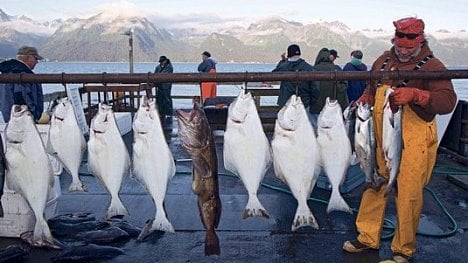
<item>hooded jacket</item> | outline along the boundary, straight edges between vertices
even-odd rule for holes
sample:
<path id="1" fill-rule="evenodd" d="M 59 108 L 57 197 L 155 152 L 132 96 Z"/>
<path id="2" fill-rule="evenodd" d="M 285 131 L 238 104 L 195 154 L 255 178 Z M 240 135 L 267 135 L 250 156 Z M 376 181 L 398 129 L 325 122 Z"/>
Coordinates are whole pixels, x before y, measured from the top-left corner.
<path id="1" fill-rule="evenodd" d="M 316 103 L 310 107 L 310 112 L 316 114 L 320 113 L 325 104 L 327 96 L 328 97 L 337 99 L 343 111 L 348 105 L 348 99 L 346 89 L 347 89 L 347 85 L 345 81 L 320 81 L 320 94 L 317 103 Z M 342 71 L 340 67 L 331 62 L 329 58 L 330 54 L 329 50 L 325 48 L 320 50 L 315 62 L 314 69 L 317 71 Z M 336 98 L 334 95 L 334 89 L 336 85 Z"/>
<path id="2" fill-rule="evenodd" d="M 316 81 L 282 81 L 280 85 L 280 89 L 278 98 L 277 103 L 280 107 L 284 106 L 291 96 L 296 93 L 296 86 L 298 90 L 298 95 L 300 96 L 303 103 L 306 108 L 314 104 L 317 100 L 319 91 L 318 82 Z M 276 67 L 272 72 L 283 72 L 310 71 L 314 71 L 314 68 L 302 58 L 297 59 L 299 60 L 293 61 L 280 61 Z"/>
<path id="3" fill-rule="evenodd" d="M 424 106 L 420 106 L 413 103 L 408 104 L 412 110 L 421 118 L 426 121 L 430 121 L 434 118 L 436 114 L 448 114 L 453 110 L 457 102 L 457 97 L 450 79 L 423 80 L 419 79 L 413 79 L 408 81 L 406 87 L 415 87 L 421 89 L 430 91 L 430 99 L 428 104 Z M 424 44 L 421 49 L 420 53 L 414 58 L 407 62 L 400 62 L 395 53 L 395 49 L 393 46 L 389 51 L 385 51 L 372 65 L 371 71 L 387 70 L 414 70 L 415 66 L 425 58 L 433 53 L 427 44 Z M 426 62 L 419 70 L 432 71 L 448 70 L 441 61 L 434 57 Z M 375 96 L 378 81 L 371 81 L 364 92 L 364 94 Z M 392 86 L 396 86 L 404 80 L 382 80 L 379 84 Z M 382 67 L 387 59 L 389 59 L 383 69 Z"/>
<path id="4" fill-rule="evenodd" d="M 38 83 L 0 83 L 0 108 L 5 122 L 9 122 L 10 118 L 11 109 L 14 104 L 23 105 L 27 105 L 36 122 L 41 117 L 44 107 L 42 84 Z M 18 73 L 35 74 L 27 65 L 20 61 L 15 59 L 11 59 L 0 63 L 0 71 L 3 74 L 14 73 Z"/>

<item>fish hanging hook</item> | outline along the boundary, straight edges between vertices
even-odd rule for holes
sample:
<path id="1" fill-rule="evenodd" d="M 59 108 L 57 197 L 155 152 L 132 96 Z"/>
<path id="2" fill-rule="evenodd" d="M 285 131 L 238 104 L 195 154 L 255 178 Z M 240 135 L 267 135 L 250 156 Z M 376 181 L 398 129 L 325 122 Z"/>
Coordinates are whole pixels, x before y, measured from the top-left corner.
<path id="1" fill-rule="evenodd" d="M 338 82 L 337 75 L 337 71 L 335 68 L 334 73 L 334 83 L 332 93 L 332 98 L 330 99 L 335 100 L 337 99 L 337 92 Z"/>
<path id="2" fill-rule="evenodd" d="M 245 75 L 244 88 L 244 93 L 248 91 L 248 78 L 247 80 L 248 76 L 248 71 L 245 71 Z"/>
<path id="3" fill-rule="evenodd" d="M 299 70 L 296 69 L 296 75 L 295 79 L 296 77 L 295 88 L 295 95 L 298 96 L 299 96 L 299 87 L 298 74 Z"/>
<path id="4" fill-rule="evenodd" d="M 64 79 L 65 73 L 66 72 L 62 72 L 61 75 L 61 84 L 63 85 L 65 93 L 67 91 L 67 87 Z"/>
<path id="5" fill-rule="evenodd" d="M 400 72 L 399 68 L 392 68 L 391 71 L 396 71 L 397 75 L 397 78 L 392 80 L 391 88 L 393 89 L 399 87 L 400 87 L 400 83 L 397 87 L 396 83 L 400 81 Z"/>

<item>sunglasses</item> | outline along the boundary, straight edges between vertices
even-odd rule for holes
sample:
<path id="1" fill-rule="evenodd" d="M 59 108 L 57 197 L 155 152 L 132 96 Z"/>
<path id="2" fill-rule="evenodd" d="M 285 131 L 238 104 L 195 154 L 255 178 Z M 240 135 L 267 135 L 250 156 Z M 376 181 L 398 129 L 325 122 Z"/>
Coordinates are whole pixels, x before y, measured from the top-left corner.
<path id="1" fill-rule="evenodd" d="M 403 38 L 405 37 L 410 40 L 416 39 L 416 38 L 421 35 L 419 34 L 415 34 L 411 33 L 407 34 L 397 31 L 395 32 L 395 36 L 399 38 Z"/>

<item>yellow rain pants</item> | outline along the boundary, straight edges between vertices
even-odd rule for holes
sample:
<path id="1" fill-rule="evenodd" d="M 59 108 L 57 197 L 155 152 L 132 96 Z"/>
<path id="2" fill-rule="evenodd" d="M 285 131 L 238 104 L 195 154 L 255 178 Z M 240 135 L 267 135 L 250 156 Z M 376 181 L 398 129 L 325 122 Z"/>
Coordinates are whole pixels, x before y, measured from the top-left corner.
<path id="1" fill-rule="evenodd" d="M 423 203 L 423 189 L 429 181 L 436 159 L 437 147 L 437 132 L 435 120 L 427 123 L 416 115 L 407 104 L 403 106 L 402 125 L 403 149 L 400 165 L 400 169 L 397 179 L 396 208 L 398 222 L 396 231 L 391 244 L 391 250 L 411 257 L 416 251 L 416 232 Z M 373 248 L 379 248 L 387 200 L 385 194 L 386 184 L 378 191 L 370 188 L 364 191 L 357 217 L 356 224 L 359 234 L 358 241 Z M 379 173 L 386 178 L 388 178 L 382 146 L 382 127 L 384 96 L 385 90 L 390 86 L 382 85 L 377 88 L 373 115 L 375 127 L 377 147 L 377 162 Z"/>

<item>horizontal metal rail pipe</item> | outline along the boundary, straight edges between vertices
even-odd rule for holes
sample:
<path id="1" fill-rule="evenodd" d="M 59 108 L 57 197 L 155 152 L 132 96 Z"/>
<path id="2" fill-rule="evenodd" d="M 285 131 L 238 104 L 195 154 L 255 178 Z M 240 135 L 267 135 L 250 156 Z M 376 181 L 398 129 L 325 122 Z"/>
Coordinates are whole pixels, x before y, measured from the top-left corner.
<path id="1" fill-rule="evenodd" d="M 468 79 L 468 70 L 426 71 L 403 71 L 396 70 L 392 71 L 368 71 L 364 72 L 346 71 L 323 71 L 301 72 L 247 72 L 225 73 L 134 73 L 88 73 L 70 74 L 66 73 L 50 74 L 29 74 L 25 73 L 13 74 L 0 74 L 0 83 L 55 83 L 59 84 L 78 83 L 115 83 L 128 84 L 151 83 L 162 83 L 166 82 L 177 83 L 194 83 L 207 82 L 230 83 L 256 82 L 275 81 L 296 81 L 319 80 L 395 80 L 418 79 Z"/>

